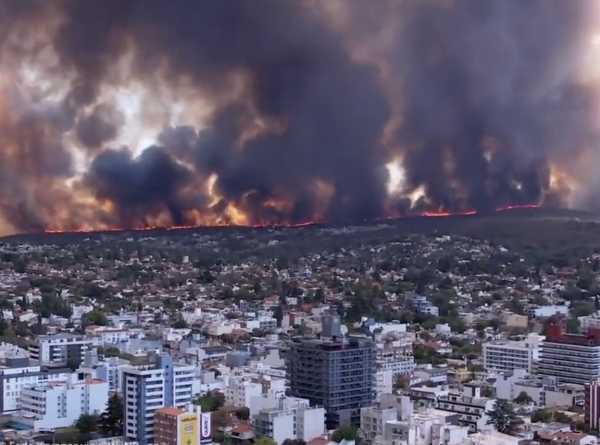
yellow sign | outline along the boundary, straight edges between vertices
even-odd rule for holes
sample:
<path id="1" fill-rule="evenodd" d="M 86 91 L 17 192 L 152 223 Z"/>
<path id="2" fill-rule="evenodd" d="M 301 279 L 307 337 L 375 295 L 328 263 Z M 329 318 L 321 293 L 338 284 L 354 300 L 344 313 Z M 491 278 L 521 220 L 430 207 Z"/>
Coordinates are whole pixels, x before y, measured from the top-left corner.
<path id="1" fill-rule="evenodd" d="M 181 417 L 179 436 L 180 439 L 179 444 L 182 445 L 199 445 L 199 439 L 198 416 L 187 416 L 182 418 Z"/>

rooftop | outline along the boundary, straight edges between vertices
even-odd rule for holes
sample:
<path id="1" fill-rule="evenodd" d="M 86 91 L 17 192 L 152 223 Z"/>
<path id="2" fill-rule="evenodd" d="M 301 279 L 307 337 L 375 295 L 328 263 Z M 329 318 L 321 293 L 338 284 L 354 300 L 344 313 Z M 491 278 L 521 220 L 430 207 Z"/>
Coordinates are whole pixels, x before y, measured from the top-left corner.
<path id="1" fill-rule="evenodd" d="M 169 407 L 164 407 L 155 411 L 156 414 L 161 414 L 169 416 L 174 416 L 174 417 L 178 416 L 184 412 L 183 410 L 177 408 Z"/>

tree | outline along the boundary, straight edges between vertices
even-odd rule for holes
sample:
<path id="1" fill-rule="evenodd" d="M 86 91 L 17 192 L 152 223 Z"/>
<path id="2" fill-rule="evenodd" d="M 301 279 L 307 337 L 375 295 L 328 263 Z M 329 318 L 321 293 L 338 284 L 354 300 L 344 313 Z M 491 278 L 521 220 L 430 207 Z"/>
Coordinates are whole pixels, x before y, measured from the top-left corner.
<path id="1" fill-rule="evenodd" d="M 405 374 L 404 375 L 400 374 L 398 374 L 394 377 L 393 386 L 393 390 L 397 391 L 398 390 L 406 389 L 410 388 L 410 376 Z"/>
<path id="2" fill-rule="evenodd" d="M 579 334 L 580 332 L 580 323 L 578 319 L 576 318 L 570 318 L 567 320 L 566 327 L 566 331 L 571 334 Z"/>
<path id="3" fill-rule="evenodd" d="M 562 412 L 559 411 L 554 413 L 553 419 L 555 422 L 562 423 L 570 423 L 573 419 L 568 415 Z"/>
<path id="4" fill-rule="evenodd" d="M 524 423 L 523 419 L 518 416 L 515 412 L 514 407 L 510 401 L 503 399 L 497 399 L 494 407 L 492 410 L 486 411 L 486 414 L 489 418 L 486 425 L 491 425 L 495 427 L 495 429 L 501 433 L 508 434 L 514 433 L 520 425 Z"/>
<path id="5" fill-rule="evenodd" d="M 85 325 L 89 325 L 106 326 L 108 323 L 108 321 L 105 314 L 98 310 L 94 310 L 88 313 L 83 316 L 83 320 Z"/>
<path id="6" fill-rule="evenodd" d="M 533 401 L 531 397 L 524 391 L 521 391 L 518 396 L 514 399 L 514 402 L 518 404 L 528 404 L 532 402 Z"/>
<path id="7" fill-rule="evenodd" d="M 546 423 L 551 421 L 553 416 L 551 412 L 550 412 L 546 410 L 542 409 L 534 412 L 531 416 L 531 422 L 534 423 L 541 422 Z"/>
<path id="8" fill-rule="evenodd" d="M 97 418 L 90 414 L 82 414 L 78 419 L 75 424 L 75 426 L 80 433 L 84 434 L 88 434 L 96 431 L 98 427 L 97 422 Z"/>
<path id="9" fill-rule="evenodd" d="M 277 443 L 274 439 L 267 437 L 260 437 L 254 441 L 254 445 L 277 445 Z"/>
<path id="10" fill-rule="evenodd" d="M 300 439 L 285 439 L 282 444 L 283 445 L 306 445 L 306 443 L 304 440 Z"/>
<path id="11" fill-rule="evenodd" d="M 183 318 L 179 318 L 178 320 L 173 323 L 172 327 L 175 329 L 183 329 L 188 328 L 188 324 L 187 323 Z"/>
<path id="12" fill-rule="evenodd" d="M 101 415 L 98 422 L 98 430 L 104 435 L 108 437 L 123 436 L 123 420 L 124 416 L 123 409 L 123 402 L 119 394 L 116 393 L 110 397 L 108 401 L 106 410 Z"/>
<path id="13" fill-rule="evenodd" d="M 343 440 L 353 441 L 357 439 L 358 428 L 349 426 L 343 426 L 334 431 L 332 435 L 332 440 L 339 443 Z"/>
<path id="14" fill-rule="evenodd" d="M 80 366 L 81 365 L 81 361 L 79 358 L 75 357 L 69 357 L 67 361 L 67 367 L 73 371 L 73 372 L 77 370 Z"/>
<path id="15" fill-rule="evenodd" d="M 249 420 L 250 416 L 250 412 L 249 408 L 245 407 L 241 407 L 236 410 L 236 416 L 241 420 Z"/>
<path id="16" fill-rule="evenodd" d="M 201 396 L 196 399 L 193 403 L 200 406 L 203 412 L 212 412 L 217 410 L 223 406 L 225 401 L 225 398 L 223 394 L 219 392 L 211 392 Z"/>

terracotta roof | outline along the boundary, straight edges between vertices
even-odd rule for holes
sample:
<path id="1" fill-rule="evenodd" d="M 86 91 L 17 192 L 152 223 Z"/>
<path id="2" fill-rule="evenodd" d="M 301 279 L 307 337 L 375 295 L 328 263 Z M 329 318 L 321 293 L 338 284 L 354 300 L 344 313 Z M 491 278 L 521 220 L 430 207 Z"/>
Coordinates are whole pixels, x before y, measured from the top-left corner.
<path id="1" fill-rule="evenodd" d="M 250 425 L 246 424 L 242 424 L 232 429 L 231 433 L 241 434 L 254 431 L 252 427 Z"/>
<path id="2" fill-rule="evenodd" d="M 171 407 L 164 407 L 155 411 L 155 413 L 166 414 L 164 415 L 173 416 L 177 416 L 183 413 L 184 412 L 180 409 Z"/>
<path id="3" fill-rule="evenodd" d="M 97 384 L 104 383 L 104 381 L 100 379 L 94 378 L 86 378 L 85 381 L 85 383 L 90 384 Z"/>
<path id="4" fill-rule="evenodd" d="M 569 442 L 578 443 L 582 438 L 587 435 L 581 432 L 565 431 L 559 431 L 554 433 L 548 434 L 540 434 L 540 438 L 544 440 L 550 441 Z"/>
<path id="5" fill-rule="evenodd" d="M 309 445 L 326 445 L 332 441 L 329 440 L 324 438 L 318 437 L 316 438 L 311 440 L 306 444 Z"/>

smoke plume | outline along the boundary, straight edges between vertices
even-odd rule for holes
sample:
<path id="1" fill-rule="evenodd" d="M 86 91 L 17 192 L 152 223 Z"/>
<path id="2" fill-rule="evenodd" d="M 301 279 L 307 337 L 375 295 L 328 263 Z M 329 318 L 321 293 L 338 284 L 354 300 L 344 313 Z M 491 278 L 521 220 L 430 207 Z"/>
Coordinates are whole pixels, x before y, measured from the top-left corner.
<path id="1" fill-rule="evenodd" d="M 529 0 L 502 2 L 491 0 L 381 0 L 376 7 L 361 0 L 318 2 L 307 0 L 225 0 L 201 2 L 192 0 L 110 0 L 87 2 L 76 0 L 5 0 L 0 3 L 0 232 L 214 224 L 285 224 L 312 221 L 351 221 L 424 212 L 483 211 L 514 205 L 573 206 L 593 210 L 598 206 L 596 170 L 600 163 L 598 107 L 600 80 L 599 10 L 591 1 Z"/>

